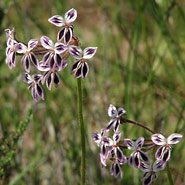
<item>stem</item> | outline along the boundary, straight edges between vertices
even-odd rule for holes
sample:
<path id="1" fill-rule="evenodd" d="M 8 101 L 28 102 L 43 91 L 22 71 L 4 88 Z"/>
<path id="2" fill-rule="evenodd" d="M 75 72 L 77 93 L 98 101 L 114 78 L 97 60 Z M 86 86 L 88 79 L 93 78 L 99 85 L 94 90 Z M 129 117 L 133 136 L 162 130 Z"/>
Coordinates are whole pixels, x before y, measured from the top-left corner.
<path id="1" fill-rule="evenodd" d="M 169 163 L 167 161 L 166 170 L 169 182 L 170 185 L 174 185 L 171 173 L 169 165 Z"/>
<path id="2" fill-rule="evenodd" d="M 85 185 L 85 181 L 86 169 L 86 161 L 85 144 L 85 129 L 83 119 L 83 110 L 82 95 L 82 91 L 81 78 L 78 78 L 77 81 L 78 97 L 78 117 L 80 126 L 81 138 L 81 185 Z"/>
<path id="3" fill-rule="evenodd" d="M 121 120 L 125 123 L 130 123 L 141 127 L 147 130 L 153 134 L 157 133 L 155 132 L 149 128 L 140 123 L 130 120 L 128 120 L 124 118 Z"/>

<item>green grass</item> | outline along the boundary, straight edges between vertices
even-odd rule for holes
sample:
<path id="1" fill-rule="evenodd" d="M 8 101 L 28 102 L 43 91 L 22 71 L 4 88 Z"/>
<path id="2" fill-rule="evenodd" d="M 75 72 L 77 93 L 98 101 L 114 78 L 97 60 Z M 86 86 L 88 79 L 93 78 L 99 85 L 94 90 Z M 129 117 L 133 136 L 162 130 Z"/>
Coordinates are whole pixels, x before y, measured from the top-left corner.
<path id="1" fill-rule="evenodd" d="M 46 20 L 53 15 L 58 14 L 63 15 L 65 11 L 73 7 L 78 10 L 78 17 L 74 24 L 75 33 L 80 39 L 82 48 L 90 46 L 98 46 L 98 51 L 94 58 L 89 62 L 90 70 L 87 80 L 83 81 L 84 122 L 86 126 L 87 152 L 87 184 L 94 185 L 100 184 L 109 185 L 125 184 L 132 185 L 140 185 L 141 172 L 127 166 L 123 164 L 123 179 L 115 179 L 109 175 L 109 166 L 102 169 L 99 159 L 99 150 L 92 140 L 92 133 L 98 131 L 105 126 L 109 120 L 107 109 L 110 103 L 126 109 L 128 118 L 144 124 L 157 132 L 161 132 L 167 136 L 174 132 L 185 134 L 185 31 L 185 1 L 163 0 L 143 0 L 139 1 L 129 0 L 104 1 L 58 0 L 53 1 L 45 0 L 38 1 L 34 0 L 29 1 L 17 0 L 5 0 L 0 2 L 0 143 L 5 142 L 6 138 L 12 138 L 12 134 L 19 128 L 21 120 L 25 119 L 28 109 L 32 107 L 33 115 L 26 130 L 16 143 L 15 150 L 6 153 L 0 153 L 0 160 L 7 156 L 12 157 L 5 166 L 4 174 L 0 180 L 0 184 L 63 184 L 80 184 L 80 131 L 77 119 L 77 92 L 76 79 L 70 75 L 70 67 L 74 59 L 70 59 L 69 66 L 60 73 L 61 83 L 56 90 L 53 86 L 51 92 L 44 88 L 45 94 L 45 100 L 35 104 L 32 99 L 31 95 L 22 79 L 23 68 L 18 55 L 17 60 L 17 67 L 10 71 L 5 62 L 6 39 L 4 29 L 14 27 L 16 31 L 16 39 L 26 42 L 33 37 L 38 39 L 44 34 L 55 40 L 58 29 Z M 174 183 L 178 185 L 185 183 L 185 167 L 184 163 L 185 159 L 184 139 L 173 148 L 171 159 L 169 163 Z M 146 132 L 141 128 L 122 124 L 123 138 L 151 137 L 150 133 Z M 160 174 L 155 184 L 167 185 L 168 181 L 165 169 Z M 149 153 L 152 157 L 155 151 Z"/>

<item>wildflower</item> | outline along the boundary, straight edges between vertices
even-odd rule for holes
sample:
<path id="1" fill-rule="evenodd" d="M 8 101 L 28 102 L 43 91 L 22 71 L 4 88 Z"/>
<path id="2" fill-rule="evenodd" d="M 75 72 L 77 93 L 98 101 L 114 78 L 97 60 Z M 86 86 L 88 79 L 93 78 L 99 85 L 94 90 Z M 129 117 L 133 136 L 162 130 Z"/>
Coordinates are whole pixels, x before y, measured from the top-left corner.
<path id="1" fill-rule="evenodd" d="M 151 185 L 155 180 L 157 176 L 156 175 L 157 172 L 163 170 L 165 167 L 165 163 L 162 162 L 164 161 L 160 161 L 156 160 L 151 167 L 150 165 L 149 165 L 143 162 L 141 162 L 140 169 L 144 172 L 142 176 L 142 179 L 143 185 Z"/>
<path id="2" fill-rule="evenodd" d="M 171 134 L 168 138 L 166 138 L 161 134 L 156 134 L 152 135 L 151 140 L 152 138 L 152 140 L 156 145 L 160 145 L 160 146 L 157 151 L 155 155 L 155 156 L 157 160 L 161 160 L 162 158 L 163 162 L 169 161 L 168 160 L 170 159 L 171 149 L 172 151 L 172 146 L 173 144 L 177 144 L 181 140 L 183 136 L 180 134 L 175 133 Z"/>
<path id="3" fill-rule="evenodd" d="M 18 42 L 12 38 L 10 36 L 7 41 L 6 56 L 6 63 L 7 63 L 9 68 L 11 69 L 16 66 L 16 56 L 17 44 Z"/>
<path id="4" fill-rule="evenodd" d="M 113 125 L 113 127 L 115 132 L 117 132 L 119 130 L 120 124 L 120 120 L 121 116 L 122 116 L 127 112 L 122 108 L 118 108 L 118 109 L 117 111 L 116 107 L 111 104 L 110 104 L 108 109 L 108 113 L 109 117 L 110 117 L 112 118 L 108 124 L 107 123 L 106 131 L 108 132 Z"/>
<path id="5" fill-rule="evenodd" d="M 75 73 L 75 78 L 80 78 L 81 76 L 84 80 L 87 76 L 89 71 L 89 67 L 86 61 L 86 60 L 91 58 L 95 55 L 97 48 L 98 47 L 90 47 L 86 48 L 82 51 L 83 50 L 79 47 L 75 46 L 70 46 L 69 49 L 70 54 L 76 59 L 76 60 L 72 66 L 71 70 L 71 74 Z"/>
<path id="6" fill-rule="evenodd" d="M 71 9 L 65 13 L 64 18 L 62 16 L 58 15 L 52 16 L 52 17 L 48 19 L 48 21 L 58 27 L 61 27 L 61 29 L 58 33 L 57 40 L 60 41 L 63 39 L 64 39 L 64 43 L 67 44 L 69 43 L 73 35 L 73 25 L 71 23 L 75 21 L 77 17 L 77 11 L 73 8 Z"/>
<path id="7" fill-rule="evenodd" d="M 48 37 L 44 36 L 42 36 L 40 40 L 42 46 L 47 49 L 49 50 L 44 56 L 42 62 L 43 65 L 50 65 L 51 69 L 55 63 L 56 64 L 57 64 L 60 69 L 62 62 L 62 57 L 59 55 L 67 50 L 66 44 L 65 46 L 63 43 L 58 42 L 54 44 L 52 40 Z"/>
<path id="8" fill-rule="evenodd" d="M 125 139 L 124 141 L 126 144 L 128 148 L 128 149 L 133 150 L 134 150 L 129 157 L 128 162 L 128 163 L 130 167 L 133 163 L 136 168 L 139 168 L 141 163 L 141 159 L 146 162 L 148 163 L 150 162 L 149 158 L 147 154 L 141 150 L 142 147 L 144 143 L 144 139 L 145 138 L 141 137 L 137 139 L 136 142 L 135 142 L 130 139 Z"/>
<path id="9" fill-rule="evenodd" d="M 32 39 L 28 42 L 28 46 L 26 46 L 26 45 L 22 43 L 18 43 L 17 46 L 17 53 L 21 53 L 24 54 L 21 60 L 25 70 L 27 71 L 25 72 L 30 72 L 30 61 L 37 67 L 39 66 L 39 62 L 36 56 L 32 51 L 37 45 L 38 44 L 38 40 L 34 39 Z"/>
<path id="10" fill-rule="evenodd" d="M 28 89 L 32 91 L 31 92 L 33 98 L 36 102 L 39 100 L 39 96 L 43 101 L 44 99 L 44 93 L 42 88 L 39 84 L 40 81 L 42 76 L 41 74 L 33 75 L 32 76 L 27 73 L 24 73 L 23 78 L 23 79 L 27 84 L 28 82 Z"/>
<path id="11" fill-rule="evenodd" d="M 8 29 L 5 29 L 7 39 L 11 38 L 12 39 L 14 40 L 15 36 L 15 29 L 13 28 L 12 30 Z"/>

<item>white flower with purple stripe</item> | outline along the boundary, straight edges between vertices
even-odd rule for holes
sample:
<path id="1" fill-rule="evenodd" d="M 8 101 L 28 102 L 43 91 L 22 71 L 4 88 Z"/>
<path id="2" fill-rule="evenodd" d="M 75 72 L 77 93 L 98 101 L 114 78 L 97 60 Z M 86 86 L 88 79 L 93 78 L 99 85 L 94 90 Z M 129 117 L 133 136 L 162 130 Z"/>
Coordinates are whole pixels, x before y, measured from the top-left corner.
<path id="1" fill-rule="evenodd" d="M 24 81 L 28 84 L 28 89 L 32 91 L 31 92 L 33 98 L 36 102 L 39 100 L 39 96 L 43 101 L 44 99 L 44 93 L 42 88 L 39 84 L 41 80 L 42 76 L 41 74 L 32 75 L 32 76 L 27 73 L 24 73 L 23 77 Z"/>
<path id="2" fill-rule="evenodd" d="M 62 43 L 57 42 L 57 43 L 54 44 L 52 40 L 48 37 L 46 36 L 42 36 L 40 40 L 42 46 L 48 50 L 49 50 L 44 56 L 42 61 L 42 65 L 49 65 L 50 67 L 51 68 L 55 66 L 56 64 L 60 69 L 62 62 L 62 57 L 59 55 L 61 54 L 67 50 L 67 46 Z M 54 61 L 54 66 L 53 64 Z"/>
<path id="3" fill-rule="evenodd" d="M 128 149 L 133 150 L 135 151 L 131 153 L 129 157 L 128 162 L 129 166 L 133 165 L 133 163 L 135 167 L 138 168 L 140 167 L 141 161 L 142 160 L 147 163 L 151 162 L 150 161 L 149 157 L 148 156 L 145 152 L 141 150 L 144 143 L 144 139 L 145 138 L 141 137 L 137 139 L 135 143 L 133 140 L 129 139 L 125 139 L 124 141 L 128 148 Z"/>
<path id="4" fill-rule="evenodd" d="M 90 47 L 86 48 L 82 51 L 83 50 L 79 47 L 75 46 L 70 46 L 69 48 L 69 52 L 76 60 L 72 66 L 71 69 L 71 74 L 75 74 L 75 78 L 80 78 L 81 76 L 84 80 L 87 76 L 89 71 L 89 67 L 86 61 L 86 60 L 90 59 L 95 55 L 97 48 L 98 47 Z"/>
<path id="5" fill-rule="evenodd" d="M 108 110 L 108 115 L 112 118 L 108 124 L 107 123 L 106 131 L 108 132 L 111 128 L 113 126 L 115 132 L 117 132 L 119 130 L 120 124 L 120 120 L 121 116 L 122 116 L 127 112 L 122 108 L 118 108 L 118 109 L 117 111 L 116 107 L 111 104 L 110 103 Z"/>
<path id="6" fill-rule="evenodd" d="M 160 146 L 156 152 L 155 156 L 157 160 L 163 160 L 163 162 L 165 162 L 169 160 L 170 158 L 172 147 L 173 144 L 176 144 L 180 142 L 183 136 L 180 134 L 175 133 L 171 134 L 168 138 L 166 138 L 161 134 L 156 134 L 152 135 L 151 140 L 152 138 L 152 140 L 155 144 Z"/>
<path id="7" fill-rule="evenodd" d="M 24 68 L 26 72 L 30 72 L 30 62 L 32 62 L 38 69 L 39 63 L 39 62 L 36 56 L 32 51 L 37 45 L 38 44 L 38 40 L 34 39 L 32 39 L 28 42 L 28 46 L 26 46 L 26 45 L 22 43 L 18 43 L 16 47 L 17 47 L 17 53 L 19 53 L 24 54 L 21 60 Z"/>
<path id="8" fill-rule="evenodd" d="M 10 37 L 9 37 L 7 41 L 6 56 L 6 63 L 7 63 L 9 68 L 11 69 L 16 66 L 16 53 L 17 47 L 16 47 L 18 43 L 17 41 Z"/>
<path id="9" fill-rule="evenodd" d="M 156 160 L 151 167 L 150 165 L 143 162 L 141 162 L 140 169 L 144 172 L 142 176 L 142 179 L 143 185 L 149 185 L 153 184 L 153 183 L 155 180 L 157 176 L 156 177 L 156 173 L 164 169 L 165 167 L 165 163 L 162 161 L 160 161 Z"/>
<path id="10" fill-rule="evenodd" d="M 64 17 L 63 17 L 59 15 L 55 15 L 48 19 L 48 21 L 58 27 L 62 27 L 60 31 L 59 30 L 58 35 L 57 37 L 58 41 L 62 41 L 64 38 L 64 43 L 67 44 L 71 41 L 73 34 L 73 27 L 72 22 L 74 22 L 76 20 L 77 16 L 77 11 L 73 8 L 71 9 L 65 13 Z"/>

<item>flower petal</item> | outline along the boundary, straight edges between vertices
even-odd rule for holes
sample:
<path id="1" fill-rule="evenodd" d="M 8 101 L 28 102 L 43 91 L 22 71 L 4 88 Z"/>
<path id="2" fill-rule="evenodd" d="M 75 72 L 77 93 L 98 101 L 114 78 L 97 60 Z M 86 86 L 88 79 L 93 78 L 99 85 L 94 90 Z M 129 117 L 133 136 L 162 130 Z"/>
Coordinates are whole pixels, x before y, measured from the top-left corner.
<path id="1" fill-rule="evenodd" d="M 33 82 L 33 78 L 27 73 L 24 73 L 23 76 L 23 81 L 27 83 L 32 83 Z"/>
<path id="2" fill-rule="evenodd" d="M 37 46 L 38 42 L 39 41 L 35 39 L 31 39 L 28 43 L 28 49 L 29 51 L 33 49 Z"/>
<path id="3" fill-rule="evenodd" d="M 57 73 L 55 71 L 54 75 L 54 79 L 53 80 L 55 87 L 56 89 L 60 83 L 60 79 Z"/>
<path id="4" fill-rule="evenodd" d="M 52 40 L 48 37 L 46 36 L 42 36 L 40 40 L 42 46 L 47 49 L 53 49 L 54 48 L 54 44 Z"/>
<path id="5" fill-rule="evenodd" d="M 49 62 L 50 69 L 53 69 L 55 65 L 55 63 L 54 56 L 52 55 Z"/>
<path id="6" fill-rule="evenodd" d="M 174 133 L 170 135 L 167 139 L 168 144 L 176 144 L 181 141 L 181 140 L 183 136 L 182 135 L 177 133 Z"/>
<path id="7" fill-rule="evenodd" d="M 36 87 L 36 91 L 42 100 L 44 100 L 44 93 L 42 88 L 37 84 Z"/>
<path id="8" fill-rule="evenodd" d="M 67 46 L 68 44 L 71 40 L 73 35 L 73 32 L 71 28 L 68 28 L 65 33 L 64 36 L 64 42 Z"/>
<path id="9" fill-rule="evenodd" d="M 130 139 L 124 139 L 124 143 L 127 145 L 128 149 L 133 150 L 135 149 L 135 142 Z"/>
<path id="10" fill-rule="evenodd" d="M 60 54 L 66 51 L 67 49 L 66 45 L 65 45 L 62 43 L 57 42 L 55 45 L 55 53 Z"/>
<path id="11" fill-rule="evenodd" d="M 30 66 L 29 57 L 26 55 L 24 55 L 21 60 L 24 68 L 26 72 L 30 72 Z"/>
<path id="12" fill-rule="evenodd" d="M 165 163 L 166 162 L 170 159 L 171 151 L 170 149 L 166 149 L 166 150 L 163 155 L 162 159 Z"/>
<path id="13" fill-rule="evenodd" d="M 62 40 L 67 30 L 68 29 L 64 27 L 60 30 L 59 31 L 57 35 L 57 40 L 60 41 Z"/>
<path id="14" fill-rule="evenodd" d="M 143 162 L 140 163 L 140 168 L 143 172 L 147 172 L 151 171 L 151 167 L 147 164 Z"/>
<path id="15" fill-rule="evenodd" d="M 39 65 L 39 61 L 36 56 L 32 51 L 29 55 L 31 61 L 37 68 Z"/>
<path id="16" fill-rule="evenodd" d="M 74 62 L 71 68 L 71 74 L 72 74 L 76 71 L 78 66 L 80 62 L 79 60 L 78 60 Z"/>
<path id="17" fill-rule="evenodd" d="M 76 71 L 75 74 L 75 78 L 80 78 L 82 75 L 82 65 L 80 65 Z"/>
<path id="18" fill-rule="evenodd" d="M 89 48 L 85 48 L 83 52 L 83 57 L 84 59 L 88 59 L 92 58 L 95 54 L 97 49 L 97 47 L 87 47 Z"/>
<path id="19" fill-rule="evenodd" d="M 137 144 L 138 149 L 141 149 L 144 143 L 144 138 L 143 137 L 139 137 L 136 141 L 136 146 Z"/>
<path id="20" fill-rule="evenodd" d="M 110 104 L 108 109 L 108 113 L 109 117 L 115 117 L 117 115 L 117 111 L 116 107 L 111 104 Z"/>
<path id="21" fill-rule="evenodd" d="M 149 163 L 150 161 L 150 160 L 147 154 L 144 152 L 140 150 L 139 152 L 140 154 L 141 159 L 146 162 Z"/>
<path id="22" fill-rule="evenodd" d="M 67 24 L 74 22 L 76 20 L 77 16 L 77 11 L 73 8 L 71 9 L 65 13 L 65 19 L 66 23 L 69 23 Z"/>
<path id="23" fill-rule="evenodd" d="M 62 16 L 58 15 L 56 15 L 52 16 L 52 17 L 48 19 L 48 21 L 56 26 L 60 27 L 64 26 L 64 20 Z"/>
<path id="24" fill-rule="evenodd" d="M 143 180 L 143 185 L 150 185 L 152 182 L 152 174 L 150 173 L 149 172 L 147 176 L 145 176 L 145 178 Z"/>
<path id="25" fill-rule="evenodd" d="M 166 142 L 166 138 L 161 134 L 154 134 L 154 136 L 153 134 L 151 138 L 153 142 L 157 145 L 164 145 Z"/>
<path id="26" fill-rule="evenodd" d="M 122 176 L 121 167 L 120 169 L 120 165 L 117 161 L 114 166 L 114 176 L 117 178 L 121 178 Z"/>
<path id="27" fill-rule="evenodd" d="M 93 133 L 93 137 L 94 143 L 95 141 L 98 145 L 100 143 L 101 139 L 101 134 L 97 133 Z"/>
<path id="28" fill-rule="evenodd" d="M 87 63 L 85 61 L 82 65 L 82 77 L 84 80 L 87 76 L 89 71 L 89 67 Z"/>
<path id="29" fill-rule="evenodd" d="M 115 134 L 114 132 L 113 139 L 116 144 L 117 143 L 120 141 L 121 136 L 121 132 L 116 132 Z"/>
<path id="30" fill-rule="evenodd" d="M 52 55 L 51 52 L 47 52 L 43 57 L 42 64 L 45 65 L 47 64 L 50 57 Z"/>
<path id="31" fill-rule="evenodd" d="M 59 66 L 59 70 L 63 70 L 68 64 L 68 60 L 62 60 L 61 66 Z"/>
<path id="32" fill-rule="evenodd" d="M 156 160 L 153 165 L 153 171 L 156 172 L 160 171 L 164 169 L 166 165 L 166 162 L 162 161 L 164 160 L 157 161 L 159 160 Z"/>
<path id="33" fill-rule="evenodd" d="M 160 146 L 156 152 L 155 154 L 155 158 L 158 160 L 160 160 L 164 153 L 165 147 L 166 146 Z"/>
<path id="34" fill-rule="evenodd" d="M 140 167 L 140 163 L 139 154 L 137 151 L 133 156 L 133 162 L 135 167 L 138 168 Z"/>
<path id="35" fill-rule="evenodd" d="M 17 45 L 16 43 L 15 49 L 16 47 L 16 52 L 19 53 L 26 53 L 27 49 L 28 50 L 27 46 L 22 43 L 18 43 Z"/>
<path id="36" fill-rule="evenodd" d="M 132 152 L 128 159 L 128 165 L 131 166 L 133 165 L 133 154 Z"/>
<path id="37" fill-rule="evenodd" d="M 38 103 L 38 95 L 35 89 L 35 88 L 34 86 L 31 90 L 31 92 L 32 96 L 36 103 L 37 101 Z"/>
<path id="38" fill-rule="evenodd" d="M 46 81 L 46 85 L 49 91 L 50 89 L 51 91 L 51 87 L 53 79 L 53 73 L 49 73 L 51 74 L 48 74 Z"/>
<path id="39" fill-rule="evenodd" d="M 120 124 L 120 120 L 116 120 L 114 123 L 113 128 L 114 128 L 114 132 L 117 132 L 119 130 Z"/>
<path id="40" fill-rule="evenodd" d="M 70 46 L 69 48 L 69 52 L 73 57 L 77 59 L 81 59 L 82 57 L 82 49 L 80 47 L 74 46 Z"/>
<path id="41" fill-rule="evenodd" d="M 118 115 L 119 117 L 125 114 L 127 112 L 122 108 L 118 108 Z"/>
<path id="42" fill-rule="evenodd" d="M 111 119 L 107 125 L 105 129 L 107 133 L 108 132 L 109 132 L 111 128 L 115 121 L 116 122 L 118 120 Z"/>

